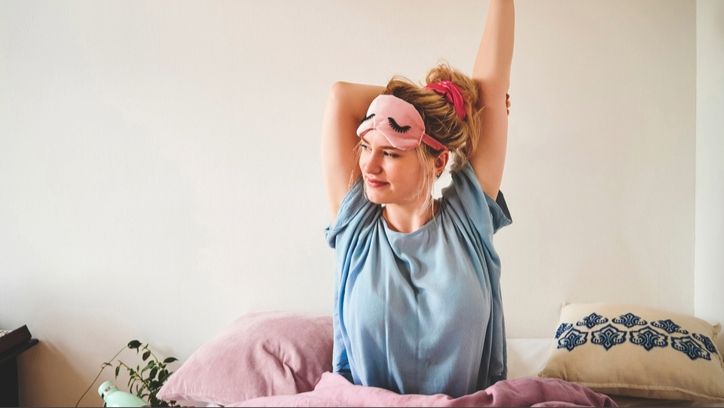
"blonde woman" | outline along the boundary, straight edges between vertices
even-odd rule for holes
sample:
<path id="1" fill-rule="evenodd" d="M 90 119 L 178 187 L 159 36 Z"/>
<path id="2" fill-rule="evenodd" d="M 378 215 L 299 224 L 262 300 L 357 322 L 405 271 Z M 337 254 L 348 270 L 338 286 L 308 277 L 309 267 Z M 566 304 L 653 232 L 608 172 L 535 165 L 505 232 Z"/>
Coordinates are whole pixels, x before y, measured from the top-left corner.
<path id="1" fill-rule="evenodd" d="M 514 6 L 512 0 L 491 0 L 482 38 L 471 77 L 443 64 L 430 70 L 422 87 L 396 76 L 384 87 L 337 82 L 332 86 L 323 121 L 322 150 L 323 171 L 332 219 L 325 236 L 335 252 L 337 267 L 335 300 L 333 370 L 356 384 L 381 387 L 400 393 L 466 395 L 506 377 L 506 345 L 500 285 L 500 261 L 493 244 L 493 233 L 512 222 L 500 188 L 506 154 L 508 93 L 514 36 Z M 442 173 L 451 159 L 451 181 L 439 199 L 432 199 L 433 183 Z"/>

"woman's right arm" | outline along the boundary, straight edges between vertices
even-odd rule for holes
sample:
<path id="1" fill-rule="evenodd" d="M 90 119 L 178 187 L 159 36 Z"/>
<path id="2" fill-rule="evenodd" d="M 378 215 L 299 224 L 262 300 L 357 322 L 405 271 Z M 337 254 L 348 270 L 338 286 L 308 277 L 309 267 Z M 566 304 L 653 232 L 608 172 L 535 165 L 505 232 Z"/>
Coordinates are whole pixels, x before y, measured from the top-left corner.
<path id="1" fill-rule="evenodd" d="M 507 94 L 510 83 L 510 74 L 513 54 L 515 13 L 513 0 L 490 0 L 484 31 L 473 68 L 472 78 L 478 83 L 480 99 L 476 110 L 486 107 L 479 114 L 480 121 L 479 140 L 469 160 L 482 188 L 491 198 L 496 199 L 501 184 L 506 156 L 508 127 L 507 102 Z"/>
<path id="2" fill-rule="evenodd" d="M 321 148 L 322 170 L 332 217 L 336 217 L 340 204 L 350 187 L 350 180 L 356 180 L 360 173 L 359 167 L 355 160 L 354 149 L 358 141 L 356 134 L 356 129 L 364 117 L 371 101 L 384 91 L 384 87 L 343 82 L 335 82 L 330 90 L 323 118 L 322 129 Z"/>

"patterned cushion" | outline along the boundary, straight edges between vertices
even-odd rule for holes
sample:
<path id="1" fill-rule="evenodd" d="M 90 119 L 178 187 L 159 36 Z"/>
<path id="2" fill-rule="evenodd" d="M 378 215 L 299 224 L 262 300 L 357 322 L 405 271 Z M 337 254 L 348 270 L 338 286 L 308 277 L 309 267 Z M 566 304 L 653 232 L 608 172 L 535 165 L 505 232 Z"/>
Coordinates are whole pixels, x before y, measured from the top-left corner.
<path id="1" fill-rule="evenodd" d="M 698 318 L 639 306 L 606 304 L 570 304 L 563 307 L 561 317 L 555 332 L 548 361 L 538 376 L 558 378 L 582 384 L 602 393 L 625 396 L 677 400 L 691 400 L 724 402 L 724 364 L 721 353 L 715 345 L 720 326 L 714 326 Z"/>

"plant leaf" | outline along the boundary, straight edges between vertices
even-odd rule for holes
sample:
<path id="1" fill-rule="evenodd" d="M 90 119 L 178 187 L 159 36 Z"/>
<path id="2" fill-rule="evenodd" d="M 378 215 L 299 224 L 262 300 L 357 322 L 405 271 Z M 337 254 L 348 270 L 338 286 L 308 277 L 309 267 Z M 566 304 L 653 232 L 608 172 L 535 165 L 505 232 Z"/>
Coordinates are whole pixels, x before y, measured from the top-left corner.
<path id="1" fill-rule="evenodd" d="M 142 356 L 142 361 L 146 361 L 150 355 L 152 353 L 149 351 L 145 351 Z"/>
<path id="2" fill-rule="evenodd" d="M 138 348 L 141 344 L 142 343 L 137 340 L 133 340 L 128 343 L 128 348 L 133 349 L 138 349 Z"/>
<path id="3" fill-rule="evenodd" d="M 171 363 L 179 360 L 176 359 L 178 358 L 173 357 L 169 357 L 165 359 L 164 358 L 163 363 L 166 364 Z"/>
<path id="4" fill-rule="evenodd" d="M 157 373 L 158 373 L 158 368 L 153 367 L 155 368 L 151 369 L 149 376 L 150 379 L 154 379 L 155 378 Z"/>
<path id="5" fill-rule="evenodd" d="M 117 378 L 119 374 L 120 368 L 122 367 L 118 366 L 115 369 L 115 377 Z"/>

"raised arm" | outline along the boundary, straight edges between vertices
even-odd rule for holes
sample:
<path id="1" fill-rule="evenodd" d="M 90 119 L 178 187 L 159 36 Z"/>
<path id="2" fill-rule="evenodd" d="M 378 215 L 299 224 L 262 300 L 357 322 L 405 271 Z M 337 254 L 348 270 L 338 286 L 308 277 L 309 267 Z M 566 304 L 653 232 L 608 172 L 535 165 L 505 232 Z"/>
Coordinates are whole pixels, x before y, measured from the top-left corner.
<path id="1" fill-rule="evenodd" d="M 470 158 L 471 164 L 485 193 L 495 200 L 497 196 L 502 178 L 506 153 L 508 123 L 506 97 L 509 87 L 514 38 L 514 0 L 490 0 L 484 31 L 474 65 L 472 77 L 478 84 L 481 97 L 478 109 L 485 107 L 480 114 L 481 130 L 478 144 Z"/>
<path id="2" fill-rule="evenodd" d="M 332 218 L 336 216 L 340 203 L 349 189 L 351 180 L 356 179 L 360 173 L 359 167 L 355 159 L 354 148 L 358 141 L 356 130 L 366 113 L 368 106 L 375 97 L 383 92 L 384 87 L 343 82 L 337 82 L 331 87 L 324 114 L 322 126 L 321 149 L 322 170 Z"/>

